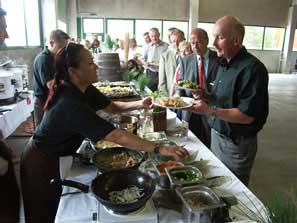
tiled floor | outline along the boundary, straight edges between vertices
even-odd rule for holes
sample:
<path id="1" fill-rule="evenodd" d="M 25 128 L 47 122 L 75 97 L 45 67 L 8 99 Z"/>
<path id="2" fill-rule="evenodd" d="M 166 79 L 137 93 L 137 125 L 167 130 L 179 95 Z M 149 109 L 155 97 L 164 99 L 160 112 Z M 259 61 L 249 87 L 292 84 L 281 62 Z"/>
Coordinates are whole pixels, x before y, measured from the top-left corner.
<path id="1" fill-rule="evenodd" d="M 287 75 L 271 74 L 270 77 L 269 87 L 270 103 L 270 113 L 266 124 L 263 130 L 259 133 L 258 140 L 258 151 L 253 170 L 250 187 L 253 192 L 263 201 L 269 199 L 274 192 L 285 191 L 293 187 L 297 188 L 297 105 L 297 75 Z M 20 154 L 24 147 L 28 138 L 8 138 L 6 141 L 13 147 L 18 154 Z"/>

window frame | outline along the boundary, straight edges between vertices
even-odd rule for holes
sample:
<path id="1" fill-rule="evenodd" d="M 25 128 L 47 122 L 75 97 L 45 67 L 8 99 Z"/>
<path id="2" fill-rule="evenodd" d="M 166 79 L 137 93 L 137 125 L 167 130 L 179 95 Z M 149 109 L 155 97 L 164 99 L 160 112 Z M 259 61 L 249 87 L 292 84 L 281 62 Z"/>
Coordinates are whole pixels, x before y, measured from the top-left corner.
<path id="1" fill-rule="evenodd" d="M 251 25 L 245 24 L 244 26 L 246 31 L 246 26 L 258 27 L 262 27 L 264 28 L 263 32 L 262 39 L 261 49 L 258 49 L 246 48 L 247 50 L 260 51 L 278 51 L 282 52 L 284 48 L 285 40 L 286 33 L 287 29 L 286 27 L 266 26 L 255 25 Z M 266 28 L 277 28 L 284 29 L 284 36 L 281 49 L 278 50 L 274 49 L 264 49 L 265 39 L 266 32 Z M 198 24 L 201 23 L 211 24 L 215 24 L 216 23 L 210 22 L 201 21 L 197 23 L 197 27 L 198 29 Z M 297 29 L 296 27 L 296 31 L 297 33 Z M 297 48 L 295 51 L 297 52 Z M 292 50 L 293 52 L 293 49 Z"/>
<path id="2" fill-rule="evenodd" d="M 0 49 L 0 51 L 3 50 L 8 50 L 25 49 L 31 49 L 42 48 L 44 47 L 43 38 L 42 20 L 41 11 L 41 0 L 37 0 L 38 8 L 38 12 L 39 22 L 38 27 L 39 25 L 39 34 L 40 38 L 39 45 L 35 45 L 35 46 L 28 45 L 28 33 L 26 21 L 26 12 L 24 4 L 23 4 L 23 9 L 22 7 L 24 17 L 23 21 L 25 29 L 25 39 L 26 45 L 18 46 L 8 46 L 4 49 Z M 0 5 L 2 5 L 2 4 L 1 0 L 0 1 Z M 22 0 L 23 2 L 24 3 L 25 0 Z M 9 13 L 8 11 L 7 13 Z"/>
<path id="3" fill-rule="evenodd" d="M 81 23 L 80 27 L 76 27 L 79 29 L 76 31 L 80 32 L 78 34 L 78 36 L 84 37 L 82 38 L 85 39 L 83 24 L 83 19 L 93 18 L 96 19 L 103 19 L 104 21 L 104 33 L 92 33 L 94 34 L 103 35 L 102 38 L 103 42 L 105 39 L 105 34 L 107 33 L 108 27 L 108 20 L 129 20 L 133 21 L 133 37 L 137 36 L 136 35 L 136 20 L 143 20 L 160 21 L 161 23 L 161 30 L 159 30 L 160 34 L 160 38 L 162 41 L 163 37 L 163 26 L 164 21 L 175 22 L 173 21 L 180 22 L 187 22 L 188 26 L 188 33 L 185 33 L 185 38 L 187 39 L 189 32 L 189 22 L 185 20 L 177 20 L 159 19 L 154 19 L 136 18 L 127 18 L 103 17 L 97 17 L 83 16 L 79 16 L 75 19 Z M 140 46 L 142 45 L 137 45 Z"/>
<path id="4" fill-rule="evenodd" d="M 92 17 L 88 16 L 90 17 L 80 17 L 81 20 L 80 35 L 78 33 L 78 37 L 83 38 L 81 39 L 86 39 L 86 34 L 88 34 L 84 32 L 84 19 L 102 19 L 103 21 L 103 33 L 92 33 L 92 35 L 96 35 L 100 36 L 103 41 L 104 41 L 105 35 L 104 35 L 106 31 L 105 29 L 106 25 L 105 27 L 105 21 L 104 17 Z"/>

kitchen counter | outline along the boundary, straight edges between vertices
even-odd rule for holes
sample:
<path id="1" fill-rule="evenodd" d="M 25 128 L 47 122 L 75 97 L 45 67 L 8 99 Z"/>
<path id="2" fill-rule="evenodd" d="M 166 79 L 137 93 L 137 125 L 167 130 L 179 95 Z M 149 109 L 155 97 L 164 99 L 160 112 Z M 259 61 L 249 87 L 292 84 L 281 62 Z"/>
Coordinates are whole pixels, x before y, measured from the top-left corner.
<path id="1" fill-rule="evenodd" d="M 230 194 L 235 196 L 248 207 L 255 210 L 255 206 L 264 213 L 264 207 L 260 200 L 243 184 L 238 179 L 221 161 L 217 159 L 215 155 L 207 148 L 190 132 L 189 133 L 188 140 L 183 143 L 188 150 L 192 153 L 198 150 L 197 160 L 207 160 L 209 168 L 205 176 L 206 178 L 216 176 L 226 176 L 229 180 L 215 188 L 216 190 L 225 195 Z M 93 214 L 97 212 L 98 207 L 98 203 L 94 196 L 90 193 L 85 194 L 83 193 L 62 196 L 56 218 L 56 223 L 93 222 L 99 222 L 92 220 Z M 76 165 L 72 166 L 68 179 L 69 178 L 86 184 L 90 184 L 97 174 L 95 167 Z M 167 222 L 174 223 L 182 223 L 181 213 L 176 211 L 158 207 L 158 216 L 159 222 L 163 223 Z M 237 216 L 236 221 L 245 220 L 240 222 L 249 222 L 242 216 Z M 76 189 L 64 187 L 64 193 L 71 191 L 78 191 Z M 235 214 L 231 214 L 232 216 L 236 216 Z"/>

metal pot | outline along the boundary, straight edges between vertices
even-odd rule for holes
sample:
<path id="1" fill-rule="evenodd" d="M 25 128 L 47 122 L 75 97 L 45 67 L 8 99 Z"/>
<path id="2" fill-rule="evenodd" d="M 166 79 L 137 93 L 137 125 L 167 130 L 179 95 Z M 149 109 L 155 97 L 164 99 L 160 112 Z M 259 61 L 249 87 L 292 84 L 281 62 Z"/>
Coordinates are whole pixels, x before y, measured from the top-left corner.
<path id="1" fill-rule="evenodd" d="M 138 122 L 138 118 L 134 117 L 135 116 L 124 115 L 120 115 L 115 117 L 112 119 L 112 122 L 116 128 L 121 129 L 127 130 L 127 131 L 132 133 L 136 135 L 137 135 Z"/>
<path id="2" fill-rule="evenodd" d="M 111 210 L 116 213 L 126 214 L 137 210 L 145 206 L 146 202 L 150 199 L 155 189 L 155 183 L 153 179 L 149 176 L 137 170 L 125 169 L 121 170 L 117 170 L 106 172 L 98 176 L 92 181 L 91 186 L 91 190 L 94 195 L 99 202 L 107 208 Z M 130 185 L 136 186 L 143 189 L 144 194 L 141 198 L 134 202 L 125 204 L 121 204 L 115 203 L 109 200 L 109 192 L 114 191 L 119 191 L 125 189 Z M 90 188 L 88 186 L 74 181 L 57 179 L 54 179 L 50 181 L 52 184 L 56 184 L 68 186 L 80 189 L 83 192 L 88 193 Z"/>
<path id="3" fill-rule="evenodd" d="M 0 70 L 0 104 L 8 104 L 15 103 L 15 88 L 13 82 L 13 74 L 10 72 L 4 70 Z"/>

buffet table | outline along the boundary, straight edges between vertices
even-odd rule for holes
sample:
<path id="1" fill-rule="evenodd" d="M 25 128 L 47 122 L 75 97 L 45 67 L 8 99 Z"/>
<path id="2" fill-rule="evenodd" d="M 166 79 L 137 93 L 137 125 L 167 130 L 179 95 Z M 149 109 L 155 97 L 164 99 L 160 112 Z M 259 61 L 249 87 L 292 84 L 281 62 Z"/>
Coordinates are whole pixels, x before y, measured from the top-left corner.
<path id="1" fill-rule="evenodd" d="M 265 211 L 264 207 L 260 200 L 243 184 L 239 181 L 235 175 L 207 148 L 190 132 L 187 140 L 183 142 L 184 147 L 189 150 L 190 154 L 198 150 L 198 154 L 195 160 L 207 160 L 209 168 L 207 175 L 204 177 L 223 176 L 228 177 L 228 180 L 224 183 L 216 188 L 216 190 L 225 195 L 233 195 L 248 207 L 254 210 L 259 210 L 263 213 Z M 76 193 L 78 194 L 73 194 L 62 196 L 56 218 L 56 223 L 93 222 L 102 222 L 97 218 L 98 202 L 92 193 Z M 91 166 L 87 166 L 73 165 L 67 178 L 75 180 L 90 185 L 91 182 L 95 177 L 97 173 L 95 168 Z M 158 222 L 183 223 L 181 213 L 176 211 L 163 208 L 158 206 L 157 208 L 158 218 Z M 252 222 L 247 220 L 242 216 L 237 216 L 233 222 Z M 78 190 L 64 186 L 63 193 L 65 193 Z"/>
<path id="2" fill-rule="evenodd" d="M 28 118 L 31 114 L 31 113 L 34 109 L 33 97 L 33 93 L 29 92 L 28 94 L 21 96 L 25 98 L 24 99 L 14 104 L 2 106 L 0 106 L 1 110 L 9 110 L 0 113 L 0 130 L 2 134 L 4 139 L 6 138 L 14 132 L 18 126 Z"/>

